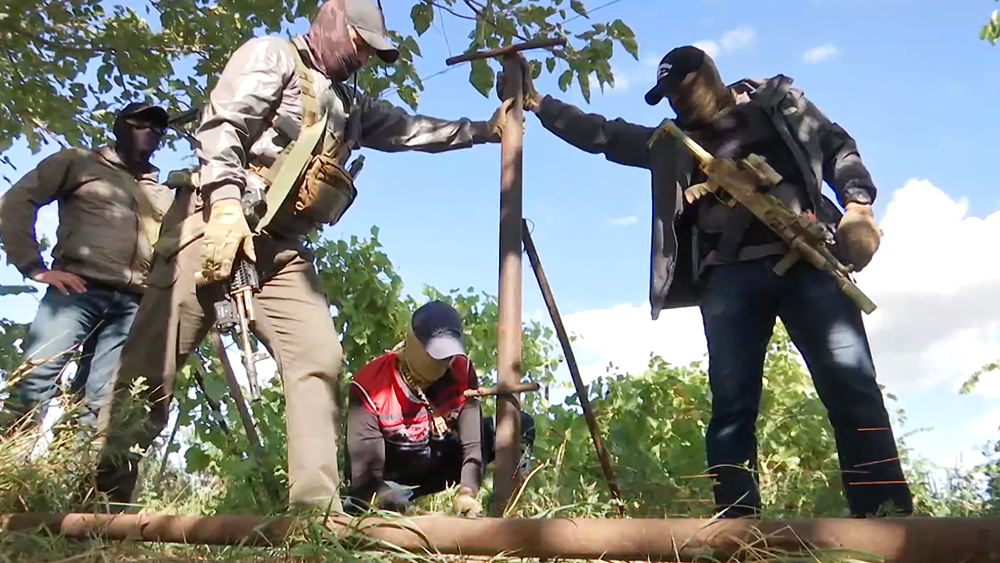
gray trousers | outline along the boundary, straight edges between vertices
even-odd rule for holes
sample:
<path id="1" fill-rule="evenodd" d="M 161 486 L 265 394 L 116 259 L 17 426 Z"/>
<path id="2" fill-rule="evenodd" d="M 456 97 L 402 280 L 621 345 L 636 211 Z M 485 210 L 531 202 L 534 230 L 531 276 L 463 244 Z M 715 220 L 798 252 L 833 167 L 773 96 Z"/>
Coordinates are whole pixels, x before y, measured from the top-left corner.
<path id="1" fill-rule="evenodd" d="M 254 298 L 255 320 L 252 329 L 278 364 L 286 402 L 287 454 L 290 504 L 341 510 L 337 461 L 337 406 L 334 389 L 338 383 L 342 364 L 342 348 L 311 256 L 295 242 L 281 242 L 264 236 L 254 239 L 262 288 Z M 108 493 L 113 502 L 131 502 L 137 478 L 138 458 L 126 452 L 135 444 L 146 450 L 166 426 L 175 374 L 204 338 L 215 320 L 213 295 L 195 286 L 194 273 L 200 268 L 200 234 L 204 229 L 204 219 L 192 193 L 179 194 L 173 212 L 188 207 L 179 251 L 158 253 L 147 281 L 148 287 L 123 350 L 118 369 L 112 405 L 101 413 L 100 427 L 105 438 L 98 467 L 98 491 Z M 144 377 L 148 390 L 143 398 L 150 412 L 139 433 L 129 431 L 130 385 L 138 377 Z"/>

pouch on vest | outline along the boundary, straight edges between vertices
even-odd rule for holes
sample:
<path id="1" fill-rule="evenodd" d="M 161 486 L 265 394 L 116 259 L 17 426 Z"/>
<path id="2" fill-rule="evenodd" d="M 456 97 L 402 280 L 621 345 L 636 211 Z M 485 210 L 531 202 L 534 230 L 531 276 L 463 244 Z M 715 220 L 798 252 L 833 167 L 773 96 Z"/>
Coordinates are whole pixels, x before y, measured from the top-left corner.
<path id="1" fill-rule="evenodd" d="M 328 132 L 326 126 L 326 111 L 320 113 L 313 81 L 296 45 L 291 44 L 294 55 L 303 108 L 302 123 L 297 139 L 289 144 L 278 156 L 270 167 L 255 166 L 254 170 L 264 179 L 268 186 L 266 197 L 268 212 L 255 230 L 260 233 L 280 210 L 283 214 L 287 209 L 294 218 L 301 218 L 313 224 L 336 224 L 354 201 L 357 194 L 352 177 L 340 164 L 337 158 L 342 144 Z M 295 166 L 298 170 L 288 172 L 282 168 L 289 165 Z M 295 194 L 289 206 L 285 205 L 291 191 Z M 309 151 L 309 155 L 303 163 L 304 151 Z"/>
<path id="2" fill-rule="evenodd" d="M 349 173 L 341 167 L 337 160 L 325 154 L 319 154 L 312 157 L 297 193 L 295 208 L 297 214 L 317 223 L 336 224 L 352 204 L 357 195 L 353 180 Z"/>

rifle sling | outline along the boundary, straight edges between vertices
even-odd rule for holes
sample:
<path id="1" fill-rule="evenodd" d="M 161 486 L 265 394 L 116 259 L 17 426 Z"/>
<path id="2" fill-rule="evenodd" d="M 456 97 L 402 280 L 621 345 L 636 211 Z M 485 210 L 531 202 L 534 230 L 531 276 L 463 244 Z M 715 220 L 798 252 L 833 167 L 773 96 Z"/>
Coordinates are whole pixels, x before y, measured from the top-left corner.
<path id="1" fill-rule="evenodd" d="M 255 234 L 260 234 L 271 221 L 283 204 L 294 187 L 299 184 L 299 180 L 326 131 L 327 119 L 328 115 L 325 107 L 322 113 L 317 111 L 317 102 L 314 84 L 296 46 L 291 44 L 296 64 L 296 70 L 302 94 L 301 98 L 303 107 L 302 127 L 297 138 L 289 143 L 271 166 L 260 170 L 260 174 L 269 185 L 265 195 L 266 205 L 266 213 L 254 229 Z"/>

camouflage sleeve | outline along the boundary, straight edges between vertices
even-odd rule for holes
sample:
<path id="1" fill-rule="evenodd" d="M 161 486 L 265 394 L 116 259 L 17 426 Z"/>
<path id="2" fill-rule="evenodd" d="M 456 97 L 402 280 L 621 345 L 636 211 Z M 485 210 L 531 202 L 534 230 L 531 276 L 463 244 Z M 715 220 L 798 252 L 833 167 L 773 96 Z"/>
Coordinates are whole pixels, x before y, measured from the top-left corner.
<path id="1" fill-rule="evenodd" d="M 563 140 L 579 149 L 592 154 L 603 154 L 609 161 L 628 166 L 643 168 L 650 168 L 648 143 L 656 128 L 633 124 L 621 119 L 609 120 L 600 115 L 585 113 L 575 106 L 546 95 L 535 112 L 544 127 Z"/>
<path id="2" fill-rule="evenodd" d="M 805 115 L 815 120 L 818 125 L 818 132 L 823 161 L 822 166 L 823 177 L 837 195 L 838 202 L 843 207 L 852 202 L 870 204 L 874 202 L 877 190 L 869 173 L 862 160 L 854 139 L 842 127 L 828 119 L 819 108 L 809 101 L 803 98 L 805 106 Z"/>
<path id="3" fill-rule="evenodd" d="M 448 120 L 420 115 L 411 115 L 403 109 L 383 100 L 374 100 L 366 98 L 362 101 L 361 116 L 361 134 L 360 145 L 385 152 L 416 151 L 434 153 L 466 148 L 489 141 L 489 131 L 486 121 L 473 121 L 466 118 L 455 120 Z"/>
<path id="4" fill-rule="evenodd" d="M 295 72 L 295 63 L 287 41 L 274 37 L 260 37 L 244 43 L 230 58 L 211 93 L 202 121 L 196 133 L 196 153 L 201 164 L 200 173 L 202 196 L 211 203 L 223 199 L 240 197 L 246 183 L 246 171 L 249 149 L 265 128 L 286 84 Z"/>
<path id="5" fill-rule="evenodd" d="M 60 151 L 44 159 L 9 189 L 0 199 L 0 238 L 7 256 L 8 263 L 14 265 L 26 278 L 30 278 L 35 272 L 47 268 L 42 258 L 35 228 L 38 209 L 54 201 L 62 194 L 75 187 L 73 165 L 87 152 L 81 149 L 69 148 Z"/>

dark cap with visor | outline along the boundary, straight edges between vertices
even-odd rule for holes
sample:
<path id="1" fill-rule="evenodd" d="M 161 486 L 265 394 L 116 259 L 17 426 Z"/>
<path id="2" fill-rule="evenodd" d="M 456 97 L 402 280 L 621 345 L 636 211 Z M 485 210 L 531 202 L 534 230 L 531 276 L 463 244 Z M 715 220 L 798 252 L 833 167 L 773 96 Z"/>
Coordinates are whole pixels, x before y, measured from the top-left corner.
<path id="1" fill-rule="evenodd" d="M 688 74 L 698 71 L 705 63 L 708 56 L 704 51 L 693 46 L 682 46 L 674 49 L 664 56 L 657 67 L 656 84 L 645 96 L 645 101 L 650 105 L 656 105 L 680 84 Z"/>
<path id="2" fill-rule="evenodd" d="M 411 327 L 416 337 L 420 341 L 428 355 L 437 360 L 441 360 L 455 356 L 466 355 L 463 342 L 463 328 L 461 319 L 457 311 L 449 305 L 439 300 L 431 301 L 417 309 L 412 317 Z"/>

